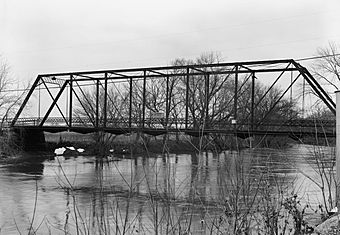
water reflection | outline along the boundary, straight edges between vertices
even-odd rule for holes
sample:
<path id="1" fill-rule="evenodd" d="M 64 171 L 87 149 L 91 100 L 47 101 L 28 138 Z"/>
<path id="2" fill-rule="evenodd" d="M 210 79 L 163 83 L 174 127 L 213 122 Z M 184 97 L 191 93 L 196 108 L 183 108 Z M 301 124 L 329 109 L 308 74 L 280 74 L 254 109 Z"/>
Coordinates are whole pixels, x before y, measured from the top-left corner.
<path id="1" fill-rule="evenodd" d="M 234 152 L 226 152 L 216 155 L 211 153 L 175 155 L 171 154 L 152 158 L 144 157 L 128 158 L 124 155 L 118 158 L 76 157 L 50 156 L 50 159 L 42 161 L 42 157 L 32 156 L 21 163 L 0 166 L 0 185 L 4 190 L 0 190 L 0 220 L 3 224 L 2 231 L 7 234 L 13 233 L 17 234 L 17 229 L 23 232 L 28 228 L 32 214 L 35 197 L 35 179 L 38 184 L 38 207 L 34 225 L 41 223 L 40 229 L 41 233 L 50 231 L 54 234 L 62 234 L 66 231 L 74 232 L 75 224 L 84 222 L 95 231 L 101 226 L 110 222 L 113 228 L 126 228 L 129 233 L 136 232 L 148 234 L 158 230 L 165 233 L 174 228 L 192 226 L 191 232 L 204 234 L 211 232 L 211 227 L 207 226 L 206 220 L 214 218 L 222 224 L 220 215 L 224 215 L 229 210 L 234 210 L 233 206 L 236 199 L 243 195 L 244 204 L 248 204 L 258 188 L 259 179 L 265 179 L 271 186 L 278 183 L 283 184 L 293 191 L 297 185 L 303 194 L 309 194 L 309 202 L 318 202 L 320 197 L 316 192 L 316 187 L 304 177 L 301 173 L 314 175 L 315 173 L 310 163 L 309 147 L 299 145 L 282 151 L 269 149 L 251 150 L 246 150 L 240 153 Z M 249 185 L 249 190 L 247 195 L 237 191 L 235 187 L 241 183 Z M 31 174 L 41 176 L 33 179 Z M 325 149 L 326 154 L 333 150 Z M 163 221 L 172 221 L 170 225 Z M 16 219 L 16 226 L 13 219 Z"/>
<path id="2" fill-rule="evenodd" d="M 43 174 L 44 166 L 43 162 L 46 160 L 46 156 L 42 156 L 37 154 L 29 153 L 24 153 L 24 154 L 21 159 L 16 160 L 15 162 L 7 165 L 6 167 L 9 173 L 19 173 L 40 176 Z"/>

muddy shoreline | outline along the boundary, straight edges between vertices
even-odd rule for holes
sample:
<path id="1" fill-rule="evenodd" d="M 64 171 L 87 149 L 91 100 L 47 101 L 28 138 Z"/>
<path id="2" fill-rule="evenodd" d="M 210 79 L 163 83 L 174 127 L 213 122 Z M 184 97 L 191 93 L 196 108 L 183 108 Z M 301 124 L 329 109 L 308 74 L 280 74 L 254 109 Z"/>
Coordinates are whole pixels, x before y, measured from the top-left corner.
<path id="1" fill-rule="evenodd" d="M 218 135 L 201 138 L 195 137 L 181 133 L 156 136 L 145 135 L 138 133 L 134 133 L 126 135 L 117 135 L 117 136 L 106 134 L 99 136 L 95 134 L 81 134 L 66 132 L 61 133 L 45 133 L 46 145 L 46 149 L 49 150 L 64 146 L 75 146 L 73 147 L 88 149 L 89 154 L 104 154 L 113 149 L 116 154 L 150 154 L 179 153 L 189 153 L 203 151 L 221 152 L 227 150 L 239 150 L 251 147 L 260 147 L 281 148 L 285 148 L 297 142 L 287 137 L 251 138 L 246 139 L 236 138 L 231 135 Z"/>

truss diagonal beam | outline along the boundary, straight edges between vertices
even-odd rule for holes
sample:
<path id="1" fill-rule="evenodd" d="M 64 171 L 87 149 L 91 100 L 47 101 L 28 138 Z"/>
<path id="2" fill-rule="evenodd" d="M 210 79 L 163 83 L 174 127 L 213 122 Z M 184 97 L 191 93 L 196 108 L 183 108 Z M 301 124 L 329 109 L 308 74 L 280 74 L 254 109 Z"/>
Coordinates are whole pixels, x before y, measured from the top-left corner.
<path id="1" fill-rule="evenodd" d="M 256 128 L 264 122 L 264 121 L 276 106 L 281 100 L 286 93 L 288 92 L 291 87 L 297 80 L 301 75 L 302 74 L 298 74 L 298 75 L 294 80 L 282 94 L 277 100 L 268 111 L 264 117 L 259 121 L 256 127 Z"/>
<path id="2" fill-rule="evenodd" d="M 34 91 L 37 86 L 37 85 L 41 79 L 41 77 L 39 74 L 32 86 L 24 100 L 16 114 L 12 121 L 10 126 L 13 127 L 21 114 L 24 108 L 27 104 L 27 103 L 32 95 Z"/>
<path id="3" fill-rule="evenodd" d="M 55 105 L 62 116 L 65 120 L 67 124 L 67 122 L 66 119 L 62 111 L 57 103 L 57 101 L 55 101 L 55 99 L 52 94 L 45 82 L 43 80 L 43 83 L 45 87 L 53 101 L 53 105 L 54 104 L 52 107 L 49 107 L 53 109 L 54 105 Z"/>
<path id="4" fill-rule="evenodd" d="M 59 99 L 61 95 L 66 87 L 68 83 L 68 81 L 64 81 L 64 83 L 61 88 L 56 97 L 54 98 L 52 103 L 42 120 L 39 125 L 40 127 L 43 126 L 43 125 L 47 119 Z M 62 116 L 66 124 L 69 125 L 66 118 L 65 118 L 63 114 Z"/>
<path id="5" fill-rule="evenodd" d="M 95 113 L 95 110 L 92 105 L 90 101 L 89 101 L 87 96 L 81 88 L 81 87 L 77 81 L 74 81 L 79 89 L 82 95 L 87 102 L 90 107 L 93 113 L 94 111 Z M 80 100 L 78 101 L 81 103 L 82 103 Z M 82 105 L 84 108 L 83 104 Z M 74 88 L 73 89 L 74 91 Z"/>
<path id="6" fill-rule="evenodd" d="M 85 112 L 89 118 L 90 120 L 93 125 L 94 126 L 95 126 L 95 122 L 94 121 L 92 116 L 91 118 L 91 116 L 88 112 L 86 108 L 87 107 L 84 107 L 83 103 L 82 103 L 80 98 L 76 92 L 72 89 L 73 95 L 74 93 L 76 97 L 79 102 L 83 108 Z M 70 122 L 69 126 L 71 126 L 72 122 Z"/>
<path id="7" fill-rule="evenodd" d="M 336 107 L 335 103 L 315 79 L 309 71 L 304 67 L 294 61 L 294 65 L 298 68 L 302 75 L 317 94 L 332 112 L 335 116 L 336 110 L 335 112 Z"/>

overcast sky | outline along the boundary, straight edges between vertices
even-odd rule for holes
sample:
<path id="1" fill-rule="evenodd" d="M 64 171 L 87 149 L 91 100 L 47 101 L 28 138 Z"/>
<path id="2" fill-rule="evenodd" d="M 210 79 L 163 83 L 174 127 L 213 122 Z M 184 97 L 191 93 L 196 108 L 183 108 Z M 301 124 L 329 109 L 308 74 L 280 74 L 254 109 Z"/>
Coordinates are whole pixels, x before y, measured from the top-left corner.
<path id="1" fill-rule="evenodd" d="M 173 0 L 169 1 L 155 0 L 106 0 L 95 0 L 91 1 L 79 0 L 0 0 L 0 53 L 10 66 L 12 76 L 21 81 L 32 81 L 38 74 L 43 73 L 123 68 L 147 66 L 169 65 L 175 58 L 183 58 L 192 59 L 206 52 L 219 52 L 225 62 L 250 60 L 309 57 L 315 55 L 316 48 L 325 46 L 330 41 L 340 43 L 340 0 L 234 0 L 211 0 L 207 1 L 193 0 Z"/>

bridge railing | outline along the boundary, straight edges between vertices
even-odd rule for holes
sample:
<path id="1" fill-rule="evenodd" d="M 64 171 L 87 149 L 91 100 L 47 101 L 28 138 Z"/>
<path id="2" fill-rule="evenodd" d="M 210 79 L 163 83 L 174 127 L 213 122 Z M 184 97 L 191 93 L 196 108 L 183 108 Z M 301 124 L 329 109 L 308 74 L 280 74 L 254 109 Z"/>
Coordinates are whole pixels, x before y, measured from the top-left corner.
<path id="1" fill-rule="evenodd" d="M 240 130 L 241 131 L 291 131 L 298 132 L 296 131 L 307 132 L 331 132 L 335 133 L 335 120 L 296 119 L 290 120 L 271 120 L 258 126 L 255 125 L 248 122 L 240 122 L 234 125 L 229 121 L 215 121 L 208 124 L 204 123 L 203 121 L 199 123 L 194 123 L 193 120 L 186 120 L 183 118 L 168 118 L 167 120 L 164 118 L 145 118 L 144 123 L 142 122 L 140 118 L 109 118 L 104 125 L 103 120 L 99 120 L 99 128 L 126 129 L 144 129 L 167 130 L 171 131 L 178 130 L 203 130 L 226 131 Z M 89 128 L 95 128 L 95 126 L 89 117 L 72 117 L 72 127 Z M 52 127 L 56 128 L 61 127 L 69 127 L 64 118 L 60 117 L 48 117 L 42 127 Z M 15 126 L 22 127 L 28 127 L 39 126 L 43 118 L 36 118 L 32 117 L 30 118 L 22 118 L 18 119 Z M 9 127 L 12 120 L 6 120 L 4 127 Z"/>

